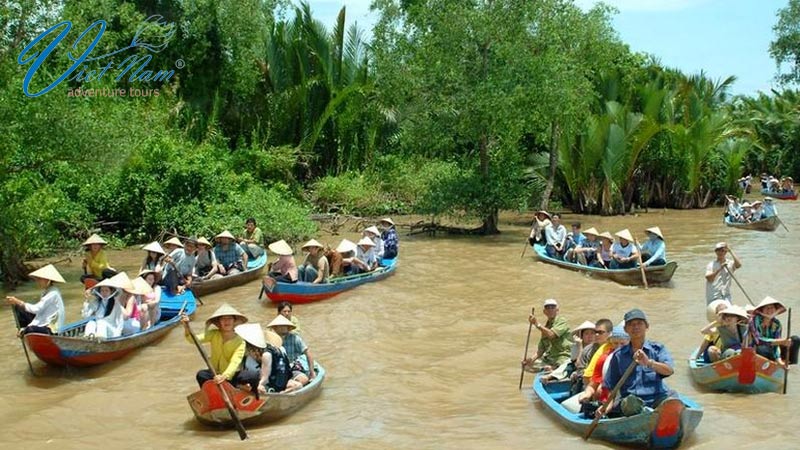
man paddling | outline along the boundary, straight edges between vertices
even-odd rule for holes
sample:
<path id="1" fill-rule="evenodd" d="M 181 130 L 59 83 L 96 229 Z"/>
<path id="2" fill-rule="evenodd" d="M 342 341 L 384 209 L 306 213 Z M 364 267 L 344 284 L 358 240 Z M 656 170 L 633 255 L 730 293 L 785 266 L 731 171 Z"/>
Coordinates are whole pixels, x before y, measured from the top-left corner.
<path id="1" fill-rule="evenodd" d="M 713 301 L 719 299 L 724 300 L 731 304 L 731 288 L 732 273 L 737 269 L 741 267 L 742 263 L 729 246 L 724 242 L 719 242 L 715 246 L 716 259 L 708 264 L 705 275 L 706 281 L 706 299 L 707 305 Z M 726 259 L 729 252 L 733 260 Z"/>
<path id="2" fill-rule="evenodd" d="M 529 322 L 542 333 L 536 355 L 523 361 L 524 368 L 530 372 L 551 371 L 570 359 L 572 343 L 570 330 L 566 318 L 559 316 L 558 302 L 554 299 L 547 299 L 544 303 L 544 313 L 547 318 L 545 325 L 540 324 L 532 313 L 529 317 Z"/>

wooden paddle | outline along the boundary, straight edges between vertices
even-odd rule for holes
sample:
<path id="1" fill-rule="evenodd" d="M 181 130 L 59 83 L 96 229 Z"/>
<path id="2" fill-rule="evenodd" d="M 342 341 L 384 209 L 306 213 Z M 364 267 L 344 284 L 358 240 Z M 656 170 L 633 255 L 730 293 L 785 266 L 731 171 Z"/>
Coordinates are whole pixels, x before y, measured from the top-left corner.
<path id="1" fill-rule="evenodd" d="M 586 433 L 584 434 L 583 439 L 586 440 L 590 437 L 598 425 L 601 418 L 608 412 L 604 410 L 614 399 L 635 368 L 637 362 L 633 359 L 630 364 L 616 385 L 611 392 L 607 400 L 601 407 L 604 411 L 603 415 L 596 415 L 592 423 Z"/>
<path id="2" fill-rule="evenodd" d="M 520 391 L 523 383 L 525 368 L 524 370 L 524 360 L 527 359 L 530 337 L 532 328 L 532 324 L 529 320 L 529 328 L 527 334 L 524 354 L 523 357 L 523 363 L 521 363 L 521 371 L 519 385 L 519 389 Z M 535 311 L 535 307 L 532 307 L 531 311 L 531 315 L 533 315 Z"/>
<path id="3" fill-rule="evenodd" d="M 787 392 L 788 379 L 789 369 L 789 363 L 791 348 L 791 343 L 787 348 L 786 357 L 784 362 L 785 364 L 784 376 L 782 393 L 785 395 Z M 787 327 L 787 339 L 791 341 L 791 308 L 788 308 Z"/>
<path id="4" fill-rule="evenodd" d="M 528 247 L 530 246 L 528 237 L 525 238 L 525 243 L 520 258 L 523 258 Z M 531 224 L 531 228 L 530 226 L 531 230 L 536 222 L 536 217 L 534 214 L 534 218 Z"/>
<path id="5" fill-rule="evenodd" d="M 731 277 L 742 291 L 749 302 L 752 306 L 756 306 L 755 304 L 747 293 L 737 279 L 733 274 L 728 268 L 727 263 L 723 265 L 723 268 L 729 273 Z"/>
<path id="6" fill-rule="evenodd" d="M 226 390 L 219 384 L 214 381 L 225 403 L 229 413 L 234 421 L 236 427 L 241 440 L 247 439 L 247 432 L 242 423 L 238 415 Z M 187 332 L 191 337 L 199 352 L 211 373 L 216 377 L 217 374 L 214 368 L 210 362 L 202 346 L 188 324 L 188 322 L 183 322 Z"/>
<path id="7" fill-rule="evenodd" d="M 791 232 L 789 230 L 784 223 L 781 218 L 776 216 L 778 221 L 783 227 L 787 232 Z"/>
<path id="8" fill-rule="evenodd" d="M 633 240 L 638 250 L 637 253 L 637 257 L 641 274 L 644 287 L 647 291 L 648 287 L 648 283 L 646 278 L 646 274 L 642 259 L 641 252 L 641 246 L 637 240 Z"/>
<path id="9" fill-rule="evenodd" d="M 30 371 L 33 376 L 36 376 L 35 372 L 34 372 L 25 341 L 24 340 L 24 335 L 19 336 Z M 22 328 L 17 315 L 13 308 L 16 308 L 16 305 L 12 305 L 12 311 L 11 311 L 15 321 L 16 327 L 18 331 Z"/>

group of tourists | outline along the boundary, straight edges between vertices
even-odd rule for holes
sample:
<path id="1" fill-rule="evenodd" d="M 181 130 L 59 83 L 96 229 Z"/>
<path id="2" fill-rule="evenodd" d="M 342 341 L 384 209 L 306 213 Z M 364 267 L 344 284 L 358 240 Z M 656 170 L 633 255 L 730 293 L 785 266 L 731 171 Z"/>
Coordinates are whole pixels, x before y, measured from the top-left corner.
<path id="1" fill-rule="evenodd" d="M 581 222 L 571 223 L 572 232 L 568 232 L 562 223 L 560 215 L 556 213 L 552 215 L 545 211 L 537 211 L 529 237 L 529 245 L 542 244 L 548 257 L 586 266 L 608 269 L 629 269 L 639 266 L 639 257 L 643 267 L 665 265 L 667 257 L 665 240 L 662 232 L 658 226 L 646 229 L 647 240 L 639 247 L 630 231 L 626 228 L 612 235 L 607 231 L 601 233 L 593 227 L 583 231 Z"/>
<path id="2" fill-rule="evenodd" d="M 270 392 L 290 392 L 303 387 L 315 378 L 318 370 L 308 346 L 300 335 L 296 318 L 292 314 L 292 304 L 283 301 L 277 308 L 278 313 L 266 326 L 266 331 L 259 323 L 249 321 L 248 317 L 226 303 L 221 306 L 205 321 L 205 331 L 195 336 L 198 341 L 211 344 L 211 351 L 209 361 L 214 370 L 204 369 L 197 372 L 196 379 L 201 388 L 208 381 L 219 384 L 227 381 L 239 388 L 252 393 L 258 398 Z M 184 314 L 180 319 L 188 325 L 190 318 Z M 191 341 L 190 330 L 186 327 L 186 338 Z"/>
<path id="3" fill-rule="evenodd" d="M 751 203 L 741 200 L 726 194 L 727 208 L 726 206 L 725 216 L 730 218 L 730 222 L 745 223 L 755 222 L 772 217 L 778 216 L 777 208 L 772 197 L 765 197 L 763 201 L 755 201 Z"/>
<path id="4" fill-rule="evenodd" d="M 768 175 L 765 173 L 761 173 L 761 185 L 763 190 L 774 193 L 781 193 L 786 194 L 794 192 L 793 178 L 790 176 L 784 176 L 779 179 L 772 175 Z"/>

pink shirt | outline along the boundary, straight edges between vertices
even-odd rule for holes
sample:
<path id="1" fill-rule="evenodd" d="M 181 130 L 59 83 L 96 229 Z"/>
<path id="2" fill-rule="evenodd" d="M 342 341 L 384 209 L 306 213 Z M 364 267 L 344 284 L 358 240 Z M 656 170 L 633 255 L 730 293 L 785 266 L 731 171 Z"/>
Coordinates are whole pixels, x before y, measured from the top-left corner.
<path id="1" fill-rule="evenodd" d="M 273 263 L 271 270 L 274 272 L 280 272 L 280 274 L 292 280 L 298 280 L 298 269 L 295 261 L 293 255 L 284 255 L 279 257 L 277 262 Z"/>

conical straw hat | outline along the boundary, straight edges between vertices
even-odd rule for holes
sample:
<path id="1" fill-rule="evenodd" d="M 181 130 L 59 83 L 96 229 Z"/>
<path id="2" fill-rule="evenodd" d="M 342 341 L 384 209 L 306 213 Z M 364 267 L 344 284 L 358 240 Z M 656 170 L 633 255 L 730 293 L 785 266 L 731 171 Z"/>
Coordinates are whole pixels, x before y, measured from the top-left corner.
<path id="1" fill-rule="evenodd" d="M 204 237 L 200 237 L 197 241 L 197 244 L 200 245 L 204 245 L 210 248 L 211 247 L 213 247 L 211 243 Z"/>
<path id="2" fill-rule="evenodd" d="M 277 326 L 288 326 L 293 329 L 297 327 L 290 320 L 279 314 L 267 325 L 267 328 L 271 328 Z"/>
<path id="3" fill-rule="evenodd" d="M 152 242 L 142 247 L 142 250 L 150 252 L 153 252 L 161 254 L 165 254 L 165 252 L 161 246 L 158 242 Z"/>
<path id="4" fill-rule="evenodd" d="M 248 318 L 239 312 L 234 308 L 227 303 L 223 303 L 205 322 L 207 328 L 217 319 L 224 316 L 233 316 L 239 319 L 243 323 L 248 322 Z"/>
<path id="5" fill-rule="evenodd" d="M 293 250 L 285 240 L 280 240 L 269 244 L 268 249 L 272 252 L 280 256 L 287 256 L 293 254 Z"/>
<path id="6" fill-rule="evenodd" d="M 736 305 L 730 305 L 719 313 L 720 316 L 724 314 L 730 315 L 734 315 L 744 319 L 748 319 L 749 315 L 743 307 Z"/>
<path id="7" fill-rule="evenodd" d="M 540 210 L 536 212 L 535 215 L 541 214 L 545 215 L 548 219 L 551 219 L 552 217 L 548 212 L 543 210 Z"/>
<path id="8" fill-rule="evenodd" d="M 65 281 L 58 271 L 51 263 L 45 266 L 38 269 L 34 271 L 29 274 L 30 277 L 34 277 L 55 282 L 64 283 Z"/>
<path id="9" fill-rule="evenodd" d="M 611 233 L 607 231 L 600 234 L 599 237 L 608 239 L 608 240 L 613 242 L 614 241 L 614 237 L 610 234 Z"/>
<path id="10" fill-rule="evenodd" d="M 388 223 L 393 226 L 395 225 L 395 224 L 391 218 L 390 218 L 387 217 L 382 219 L 378 222 L 383 222 Z"/>
<path id="11" fill-rule="evenodd" d="M 302 249 L 305 249 L 309 247 L 315 247 L 324 248 L 324 246 L 313 238 L 306 243 L 302 246 Z"/>
<path id="12" fill-rule="evenodd" d="M 584 321 L 581 325 L 571 330 L 572 335 L 573 334 L 578 334 L 582 333 L 583 330 L 594 330 L 596 325 L 592 322 L 588 321 Z"/>
<path id="13" fill-rule="evenodd" d="M 755 311 L 758 312 L 764 307 L 770 305 L 776 305 L 776 315 L 784 313 L 786 311 L 786 307 L 779 301 L 769 296 L 767 296 L 756 306 Z"/>
<path id="14" fill-rule="evenodd" d="M 375 244 L 371 239 L 367 237 L 363 237 L 362 239 L 358 241 L 357 245 L 360 246 L 366 246 L 373 247 L 376 245 Z"/>
<path id="15" fill-rule="evenodd" d="M 727 300 L 720 299 L 716 299 L 718 300 L 714 300 L 707 305 L 707 319 L 710 321 L 714 321 L 717 316 L 717 308 L 721 305 L 725 305 L 724 310 L 731 305 Z"/>
<path id="16" fill-rule="evenodd" d="M 381 233 L 380 232 L 377 227 L 373 225 L 365 229 L 365 231 L 370 233 L 374 235 L 375 236 L 380 236 Z"/>
<path id="17" fill-rule="evenodd" d="M 265 336 L 267 343 L 271 345 L 276 348 L 280 348 L 282 346 L 283 342 L 282 338 L 276 333 L 270 329 L 265 331 Z"/>
<path id="18" fill-rule="evenodd" d="M 164 242 L 165 245 L 169 244 L 173 245 L 177 247 L 183 248 L 184 246 L 181 242 L 177 237 L 174 237 Z"/>
<path id="19" fill-rule="evenodd" d="M 120 289 L 128 291 L 133 290 L 133 286 L 131 280 L 125 272 L 119 272 L 119 273 L 110 278 L 105 279 L 95 285 L 95 288 L 106 286 Z"/>
<path id="20" fill-rule="evenodd" d="M 589 235 L 600 236 L 599 232 L 593 227 L 592 227 L 582 232 L 585 235 Z"/>
<path id="21" fill-rule="evenodd" d="M 223 232 L 215 236 L 214 240 L 221 238 L 228 238 L 234 240 L 235 240 L 235 238 L 228 230 L 224 230 Z"/>
<path id="22" fill-rule="evenodd" d="M 664 237 L 659 227 L 655 226 L 647 229 L 644 231 L 654 234 L 660 238 L 662 240 L 664 240 Z"/>
<path id="23" fill-rule="evenodd" d="M 87 246 L 92 244 L 96 244 L 107 245 L 107 242 L 100 237 L 100 236 L 96 234 L 92 234 L 87 240 L 82 243 L 82 246 Z"/>
<path id="24" fill-rule="evenodd" d="M 355 251 L 356 247 L 356 244 L 351 241 L 347 239 L 343 239 L 339 244 L 336 249 L 336 252 L 341 253 L 346 253 L 350 252 Z"/>
<path id="25" fill-rule="evenodd" d="M 630 242 L 632 242 L 635 240 L 628 229 L 623 229 L 615 234 L 618 238 L 624 239 Z"/>
<path id="26" fill-rule="evenodd" d="M 266 341 L 264 336 L 264 332 L 260 324 L 256 323 L 246 323 L 235 326 L 234 331 L 239 336 L 245 341 L 255 347 L 262 349 L 266 347 Z"/>
<path id="27" fill-rule="evenodd" d="M 140 277 L 136 277 L 132 282 L 132 289 L 126 289 L 126 292 L 136 295 L 147 295 L 152 293 L 153 289 L 146 280 Z"/>

